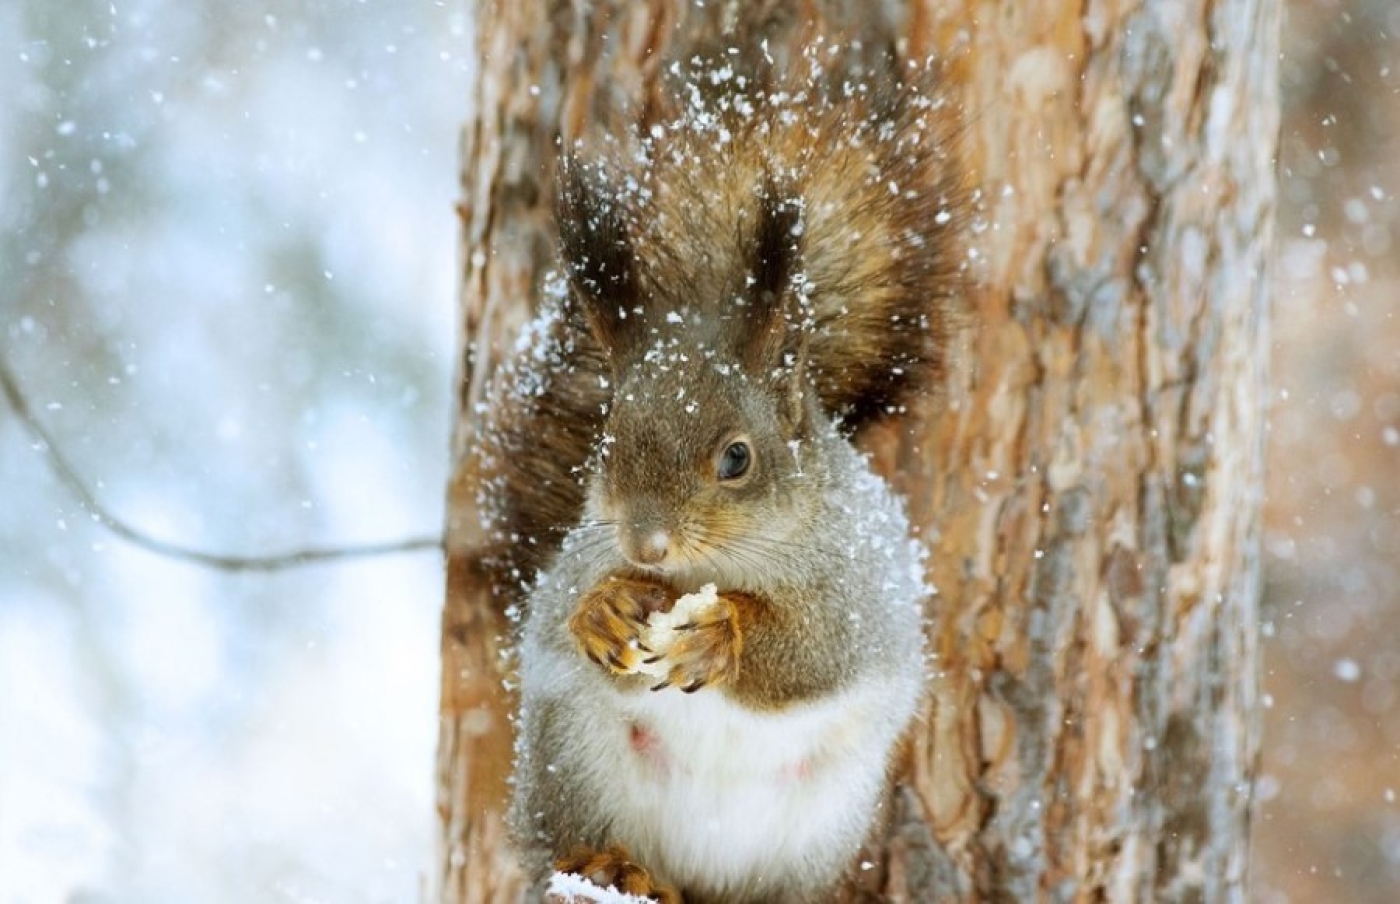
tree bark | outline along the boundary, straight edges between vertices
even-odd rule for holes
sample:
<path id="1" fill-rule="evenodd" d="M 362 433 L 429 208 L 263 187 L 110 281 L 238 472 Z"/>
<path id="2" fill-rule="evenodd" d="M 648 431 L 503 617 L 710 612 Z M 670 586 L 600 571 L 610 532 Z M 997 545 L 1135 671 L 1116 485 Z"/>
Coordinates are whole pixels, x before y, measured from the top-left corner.
<path id="1" fill-rule="evenodd" d="M 722 35 L 786 48 L 819 34 L 913 57 L 938 52 L 968 113 L 965 154 L 984 202 L 973 240 L 978 269 L 972 329 L 945 393 L 916 423 L 871 433 L 865 443 L 903 494 L 931 554 L 930 643 L 938 658 L 925 718 L 913 730 L 871 885 L 889 900 L 1240 900 L 1245 893 L 1249 807 L 1258 741 L 1256 636 L 1269 255 L 1277 113 L 1278 0 L 1144 0 L 1137 4 L 826 2 L 713 3 L 486 0 L 477 12 L 481 67 L 463 153 L 463 366 L 451 485 L 438 782 L 441 837 L 437 897 L 450 902 L 518 901 L 525 887 L 507 849 L 502 817 L 511 750 L 507 619 L 479 565 L 486 543 L 478 510 L 477 415 L 490 377 L 532 309 L 553 254 L 549 199 L 557 136 L 575 137 L 591 119 L 647 109 L 662 62 Z"/>

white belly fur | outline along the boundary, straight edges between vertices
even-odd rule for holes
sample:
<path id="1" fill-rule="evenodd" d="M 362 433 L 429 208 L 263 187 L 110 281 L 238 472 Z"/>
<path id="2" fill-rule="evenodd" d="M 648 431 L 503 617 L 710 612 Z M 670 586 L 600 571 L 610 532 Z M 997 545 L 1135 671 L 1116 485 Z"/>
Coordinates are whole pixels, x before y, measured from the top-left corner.
<path id="1" fill-rule="evenodd" d="M 894 687 L 866 685 L 821 701 L 777 713 L 760 713 L 739 706 L 712 688 L 690 695 L 675 691 L 610 694 L 620 720 L 600 751 L 630 764 L 635 780 L 613 788 L 602 806 L 612 809 L 617 839 L 629 845 L 641 860 L 681 886 L 696 885 L 717 891 L 745 886 L 765 874 L 781 888 L 796 875 L 822 881 L 845 867 L 865 837 L 884 780 L 888 750 L 912 707 Z"/>

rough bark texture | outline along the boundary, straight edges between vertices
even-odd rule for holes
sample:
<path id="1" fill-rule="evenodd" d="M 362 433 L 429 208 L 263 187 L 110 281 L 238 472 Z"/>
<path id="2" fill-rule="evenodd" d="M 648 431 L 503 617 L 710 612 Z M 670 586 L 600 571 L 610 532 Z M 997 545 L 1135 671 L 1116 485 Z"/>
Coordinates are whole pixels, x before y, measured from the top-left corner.
<path id="1" fill-rule="evenodd" d="M 1278 0 L 1147 0 L 1134 4 L 820 2 L 712 4 L 486 1 L 477 12 L 482 73 L 465 137 L 463 165 L 463 376 L 449 514 L 449 575 L 444 619 L 439 811 L 442 829 L 437 894 L 449 902 L 518 900 L 524 888 L 504 843 L 502 816 L 511 747 L 504 639 L 510 630 L 477 565 L 483 542 L 476 506 L 473 427 L 483 385 L 530 311 L 553 252 L 549 207 L 555 141 L 623 103 L 644 110 L 661 60 L 740 22 L 734 34 L 780 47 L 820 32 L 910 54 L 942 53 L 969 115 L 966 149 L 986 205 L 976 241 L 981 287 L 969 303 L 975 324 L 945 399 L 928 412 L 916 434 L 891 428 L 870 437 L 871 452 L 904 493 L 932 553 L 931 643 L 940 658 L 925 720 L 915 729 L 874 881 L 889 900 L 1230 900 L 1244 897 L 1251 780 L 1257 744 L 1256 616 L 1269 242 L 1277 113 Z"/>

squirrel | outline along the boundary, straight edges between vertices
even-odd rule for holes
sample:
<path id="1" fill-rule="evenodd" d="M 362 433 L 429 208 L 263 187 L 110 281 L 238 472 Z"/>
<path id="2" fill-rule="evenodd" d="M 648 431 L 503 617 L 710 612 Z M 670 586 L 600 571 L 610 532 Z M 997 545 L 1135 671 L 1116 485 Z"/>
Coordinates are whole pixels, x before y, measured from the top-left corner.
<path id="1" fill-rule="evenodd" d="M 663 902 L 805 902 L 827 899 L 841 883 L 877 821 L 897 742 L 916 711 L 925 678 L 923 556 L 898 499 L 852 445 L 852 437 L 937 385 L 963 282 L 958 227 L 968 201 L 953 151 L 958 115 L 926 70 L 883 90 L 849 82 L 759 82 L 722 65 L 691 74 L 680 113 L 597 153 L 573 148 L 560 161 L 556 209 L 563 272 L 550 307 L 528 331 L 495 399 L 484 483 L 503 550 L 496 572 L 525 610 L 518 649 L 520 704 L 511 824 L 528 870 L 541 885 L 553 869 Z"/>

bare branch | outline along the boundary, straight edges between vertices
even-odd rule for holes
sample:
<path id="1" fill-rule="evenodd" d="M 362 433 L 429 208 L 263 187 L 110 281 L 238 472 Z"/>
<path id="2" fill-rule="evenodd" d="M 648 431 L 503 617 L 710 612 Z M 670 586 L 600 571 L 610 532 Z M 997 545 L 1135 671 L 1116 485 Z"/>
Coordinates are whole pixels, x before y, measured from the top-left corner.
<path id="1" fill-rule="evenodd" d="M 6 361 L 0 355 L 0 385 L 6 399 L 24 426 L 41 443 L 41 449 L 56 476 L 98 523 L 128 542 L 155 554 L 220 570 L 236 572 L 267 572 L 314 564 L 431 550 L 441 551 L 443 547 L 442 535 L 409 537 L 404 539 L 359 545 L 310 547 L 263 555 L 229 555 L 190 548 L 151 536 L 115 515 L 100 502 L 45 427 L 36 417 Z"/>

